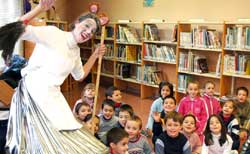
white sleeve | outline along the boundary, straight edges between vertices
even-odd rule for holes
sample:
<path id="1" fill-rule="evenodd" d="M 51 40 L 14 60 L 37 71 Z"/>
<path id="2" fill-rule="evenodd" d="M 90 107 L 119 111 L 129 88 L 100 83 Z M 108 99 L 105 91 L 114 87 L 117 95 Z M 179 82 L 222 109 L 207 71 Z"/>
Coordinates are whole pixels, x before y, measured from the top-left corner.
<path id="1" fill-rule="evenodd" d="M 203 142 L 201 154 L 208 154 L 208 146 L 204 145 L 206 144 L 204 143 Z"/>
<path id="2" fill-rule="evenodd" d="M 26 25 L 25 32 L 21 35 L 20 39 L 23 40 L 27 40 L 35 43 L 48 44 L 53 43 L 53 40 L 55 40 L 55 37 L 61 36 L 57 34 L 61 32 L 60 31 L 57 27 L 53 26 L 34 26 L 28 25 L 27 27 Z"/>
<path id="3" fill-rule="evenodd" d="M 233 141 L 229 135 L 227 135 L 227 141 L 223 144 L 225 144 L 225 148 L 223 152 L 223 154 L 230 154 L 231 153 L 231 149 L 232 147 Z"/>
<path id="4" fill-rule="evenodd" d="M 75 63 L 75 67 L 73 69 L 71 73 L 72 77 L 76 80 L 78 80 L 82 79 L 85 73 L 83 69 L 83 65 L 81 61 L 81 59 L 82 58 L 78 57 Z"/>

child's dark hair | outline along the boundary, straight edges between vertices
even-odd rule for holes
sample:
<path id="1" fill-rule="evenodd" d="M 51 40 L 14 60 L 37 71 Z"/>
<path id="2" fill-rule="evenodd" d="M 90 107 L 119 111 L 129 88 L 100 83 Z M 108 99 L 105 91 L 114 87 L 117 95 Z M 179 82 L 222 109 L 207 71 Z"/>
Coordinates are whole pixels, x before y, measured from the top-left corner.
<path id="1" fill-rule="evenodd" d="M 119 112 L 123 112 L 126 111 L 130 114 L 131 118 L 134 114 L 134 111 L 132 107 L 133 106 L 131 106 L 128 104 L 122 104 L 119 109 Z"/>
<path id="2" fill-rule="evenodd" d="M 84 101 L 82 102 L 77 104 L 75 108 L 75 113 L 78 114 L 79 114 L 79 111 L 82 106 L 86 106 L 90 108 L 90 105 Z"/>
<path id="3" fill-rule="evenodd" d="M 114 92 L 114 91 L 119 90 L 121 89 L 116 88 L 118 87 L 112 86 L 108 88 L 105 93 L 106 99 L 108 96 L 112 97 L 112 96 Z"/>
<path id="4" fill-rule="evenodd" d="M 236 100 L 235 99 L 231 97 L 226 97 L 226 96 L 220 99 L 220 100 L 222 107 L 227 103 L 230 102 L 232 102 L 233 106 L 233 112 L 236 112 L 237 110 Z"/>
<path id="5" fill-rule="evenodd" d="M 100 30 L 101 26 L 100 20 L 99 20 L 98 16 L 92 13 L 86 13 L 88 14 L 84 14 L 79 17 L 78 16 L 77 22 L 81 22 L 89 18 L 94 19 L 96 23 L 96 29 L 95 33 L 96 33 Z M 73 30 L 75 27 L 75 23 L 70 25 L 70 29 Z"/>
<path id="6" fill-rule="evenodd" d="M 86 122 L 87 122 L 92 119 L 92 114 L 88 114 L 83 121 Z M 96 114 L 95 117 L 95 118 L 100 119 Z"/>
<path id="7" fill-rule="evenodd" d="M 136 115 L 135 115 L 131 117 L 132 118 L 127 121 L 134 121 L 138 123 L 139 123 L 139 129 L 143 128 L 142 127 L 142 121 L 140 117 Z"/>
<path id="8" fill-rule="evenodd" d="M 165 125 L 167 121 L 167 120 L 172 119 L 173 119 L 174 122 L 179 122 L 182 126 L 183 120 L 183 116 L 179 113 L 175 111 L 169 113 L 165 116 L 164 121 Z"/>
<path id="9" fill-rule="evenodd" d="M 236 90 L 236 96 L 240 90 L 242 90 L 246 92 L 247 93 L 247 97 L 249 92 L 248 89 L 246 87 L 242 86 L 243 87 L 238 87 Z"/>
<path id="10" fill-rule="evenodd" d="M 159 93 L 160 97 L 162 97 L 161 92 L 164 86 L 166 86 L 170 89 L 170 93 L 169 96 L 174 96 L 174 92 L 173 88 L 174 90 L 173 84 L 172 84 L 169 82 L 163 81 L 159 83 Z"/>
<path id="11" fill-rule="evenodd" d="M 227 129 L 223 123 L 223 122 L 220 116 L 219 116 L 215 114 L 211 115 L 207 121 L 206 127 L 203 134 L 204 134 L 205 138 L 205 144 L 208 146 L 213 144 L 214 143 L 211 130 L 210 129 L 210 122 L 213 117 L 217 118 L 219 121 L 221 125 L 221 135 L 219 141 L 220 146 L 221 146 L 226 142 L 227 138 Z"/>
<path id="12" fill-rule="evenodd" d="M 197 121 L 195 116 L 192 114 L 188 114 L 183 117 L 183 121 L 186 119 L 184 118 L 191 117 L 194 119 L 195 125 L 196 126 Z"/>
<path id="13" fill-rule="evenodd" d="M 176 100 L 174 96 L 169 96 L 171 95 L 167 96 L 164 98 L 163 97 L 163 101 L 164 103 L 166 99 L 172 99 L 174 101 L 175 105 L 177 104 Z"/>
<path id="14" fill-rule="evenodd" d="M 18 22 L 13 22 L 5 25 L 1 27 L 0 28 L 0 50 L 3 50 L 2 55 L 2 56 L 4 60 L 7 65 L 9 64 L 12 57 L 12 56 L 14 49 L 16 43 L 19 38 L 25 30 L 25 23 L 24 25 L 22 21 L 16 21 Z"/>
<path id="15" fill-rule="evenodd" d="M 111 100 L 107 99 L 105 99 L 102 103 L 102 110 L 106 104 L 107 105 L 111 107 L 115 110 L 115 102 Z"/>
<path id="16" fill-rule="evenodd" d="M 122 139 L 130 137 L 129 136 L 129 135 L 124 129 L 115 127 L 111 129 L 110 129 L 107 134 L 107 146 L 110 146 L 111 142 L 112 143 L 116 144 L 122 140 Z"/>

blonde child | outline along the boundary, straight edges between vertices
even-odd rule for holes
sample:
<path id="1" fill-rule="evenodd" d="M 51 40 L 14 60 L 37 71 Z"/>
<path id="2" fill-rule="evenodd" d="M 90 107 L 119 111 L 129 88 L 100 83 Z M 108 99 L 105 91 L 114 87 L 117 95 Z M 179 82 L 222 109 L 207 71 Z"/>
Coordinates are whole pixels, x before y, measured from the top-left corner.
<path id="1" fill-rule="evenodd" d="M 182 114 L 184 116 L 188 114 L 193 114 L 196 118 L 197 122 L 196 127 L 197 127 L 196 131 L 202 142 L 203 140 L 203 134 L 202 134 L 207 120 L 208 118 L 208 113 L 207 108 L 205 104 L 205 100 L 200 97 L 199 94 L 199 89 L 198 82 L 189 82 L 188 85 L 187 91 L 188 95 L 181 100 L 178 108 L 178 112 Z"/>
<path id="2" fill-rule="evenodd" d="M 221 111 L 221 107 L 219 101 L 214 97 L 214 93 L 215 85 L 212 81 L 208 81 L 205 83 L 204 90 L 205 92 L 202 98 L 205 100 L 207 106 L 208 112 L 208 116 L 212 115 L 213 114 L 217 114 Z"/>
<path id="3" fill-rule="evenodd" d="M 107 136 L 107 146 L 111 147 L 110 148 L 110 153 L 108 154 L 128 154 L 128 140 L 129 140 L 128 136 L 129 136 L 127 132 L 123 129 L 119 128 L 112 128 L 112 129 L 108 131 Z"/>
<path id="4" fill-rule="evenodd" d="M 106 144 L 106 138 L 107 132 L 111 129 L 115 127 L 118 121 L 118 119 L 115 115 L 114 117 L 114 109 L 115 109 L 114 105 L 115 103 L 111 100 L 104 100 L 102 104 L 102 113 L 99 115 L 100 119 L 100 123 L 99 127 L 98 136 L 99 136 L 101 141 L 105 144 Z"/>
<path id="5" fill-rule="evenodd" d="M 244 143 L 247 141 L 249 134 L 248 136 L 249 132 L 247 129 L 243 128 L 241 128 L 240 131 L 239 135 L 240 139 L 240 144 L 239 151 L 240 151 L 244 148 L 242 148 Z M 249 145 L 245 146 L 245 147 L 249 147 L 247 146 Z M 244 149 L 247 150 L 247 148 Z M 250 139 L 249 142 L 250 144 Z M 250 150 L 250 147 L 249 148 Z"/>
<path id="6" fill-rule="evenodd" d="M 224 125 L 221 119 L 218 115 L 211 115 L 208 120 L 207 123 L 204 133 L 205 139 L 202 148 L 202 154 L 230 154 L 233 142 L 231 138 L 227 133 L 226 127 Z"/>
<path id="7" fill-rule="evenodd" d="M 132 116 L 133 118 L 134 112 L 132 106 L 131 106 L 128 104 L 125 104 L 121 105 L 119 112 L 118 117 L 117 127 L 120 128 L 124 129 L 127 121 L 129 118 L 130 120 Z"/>
<path id="8" fill-rule="evenodd" d="M 237 111 L 236 115 L 235 115 L 238 120 L 240 124 L 240 127 L 243 128 L 250 130 L 250 103 L 247 99 L 248 95 L 248 89 L 245 87 L 239 87 L 238 89 L 237 87 L 236 93 L 237 97 L 236 95 L 237 101 L 236 105 L 237 107 Z"/>
<path id="9" fill-rule="evenodd" d="M 165 117 L 170 113 L 176 110 L 176 99 L 172 96 L 166 96 L 164 99 L 163 107 L 163 111 L 160 113 L 154 113 L 153 117 L 154 119 L 153 128 L 152 132 L 153 132 L 152 142 L 154 145 L 157 138 L 163 131 L 164 122 L 163 122 Z"/>
<path id="10" fill-rule="evenodd" d="M 172 112 L 166 116 L 164 120 L 165 126 L 165 130 L 157 139 L 155 145 L 155 153 L 158 154 L 174 154 L 172 153 L 181 154 L 191 154 L 191 149 L 190 144 L 186 137 L 181 133 L 183 119 L 182 115 L 176 112 Z"/>
<path id="11" fill-rule="evenodd" d="M 201 154 L 201 148 L 202 144 L 198 135 L 195 131 L 196 129 L 196 120 L 195 116 L 191 114 L 188 114 L 184 116 L 182 125 L 183 129 L 182 127 L 182 132 L 189 141 L 191 146 L 192 154 Z"/>
<path id="12" fill-rule="evenodd" d="M 173 98 L 174 93 L 173 86 L 172 84 L 168 82 L 162 81 L 161 83 L 160 81 L 159 88 L 159 95 L 160 97 L 158 98 L 152 103 L 149 115 L 148 120 L 146 127 L 147 131 L 150 136 L 152 136 L 152 132 L 154 120 L 153 115 L 156 113 L 161 113 L 163 109 L 163 99 L 167 96 L 172 96 Z"/>
<path id="13" fill-rule="evenodd" d="M 239 133 L 240 129 L 238 120 L 235 118 L 234 114 L 237 109 L 235 101 L 232 99 L 224 97 L 222 101 L 221 99 L 223 105 L 222 107 L 222 111 L 218 114 L 222 120 L 223 123 L 227 129 L 227 133 L 229 134 L 233 141 L 232 150 L 234 150 L 238 151 L 239 149 L 240 144 Z"/>
<path id="14" fill-rule="evenodd" d="M 142 121 L 138 116 L 134 115 L 131 119 L 127 120 L 126 127 L 125 125 L 125 130 L 129 135 L 128 153 L 130 154 L 139 153 L 148 154 L 152 154 L 153 152 L 151 147 L 149 143 L 148 142 L 147 138 L 143 135 L 141 134 L 142 126 Z"/>
<path id="15" fill-rule="evenodd" d="M 115 116 L 118 116 L 120 107 L 122 104 L 126 104 L 122 102 L 122 95 L 120 89 L 116 88 L 118 87 L 112 86 L 108 88 L 105 93 L 106 97 L 106 99 L 108 99 L 112 100 L 115 104 L 114 103 L 115 109 Z"/>
<path id="16" fill-rule="evenodd" d="M 84 124 L 85 119 L 88 114 L 91 114 L 91 109 L 89 104 L 84 101 L 82 103 L 78 103 L 75 107 L 74 113 L 75 117 L 79 123 Z"/>

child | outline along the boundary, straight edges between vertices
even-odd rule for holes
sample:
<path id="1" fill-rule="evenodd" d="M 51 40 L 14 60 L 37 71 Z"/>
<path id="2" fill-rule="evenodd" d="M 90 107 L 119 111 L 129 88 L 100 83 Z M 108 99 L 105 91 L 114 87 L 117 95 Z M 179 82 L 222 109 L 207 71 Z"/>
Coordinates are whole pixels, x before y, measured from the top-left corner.
<path id="1" fill-rule="evenodd" d="M 205 101 L 207 106 L 208 112 L 208 116 L 212 115 L 213 114 L 217 114 L 221 111 L 221 107 L 219 102 L 218 101 L 214 96 L 214 92 L 215 84 L 211 81 L 207 81 L 205 84 L 204 91 L 205 89 L 205 92 L 203 96 L 203 98 Z"/>
<path id="2" fill-rule="evenodd" d="M 188 85 L 187 91 L 188 95 L 181 100 L 179 105 L 178 112 L 182 114 L 184 116 L 187 114 L 192 114 L 196 117 L 197 123 L 196 125 L 197 129 L 196 131 L 202 142 L 203 135 L 202 135 L 204 128 L 205 125 L 208 118 L 208 112 L 205 104 L 205 100 L 200 97 L 199 95 L 198 82 L 196 82 L 192 81 L 194 82 L 189 82 Z"/>
<path id="3" fill-rule="evenodd" d="M 202 148 L 202 154 L 230 154 L 231 152 L 232 144 L 233 142 L 231 138 L 227 133 L 226 127 L 224 125 L 221 119 L 218 115 L 211 115 L 208 120 L 207 123 L 204 133 L 205 139 Z"/>
<path id="4" fill-rule="evenodd" d="M 243 150 L 242 149 L 243 144 L 247 141 L 249 135 L 249 131 L 247 129 L 241 128 L 240 131 L 239 135 L 240 139 L 240 146 L 239 151 Z M 250 147 L 249 148 L 250 150 Z"/>
<path id="5" fill-rule="evenodd" d="M 245 143 L 244 143 L 242 147 L 241 154 L 249 154 L 250 152 L 250 137 L 248 137 L 248 138 Z"/>
<path id="6" fill-rule="evenodd" d="M 147 131 L 150 136 L 152 135 L 153 124 L 154 120 L 153 117 L 154 113 L 161 113 L 163 109 L 163 99 L 167 96 L 172 96 L 173 98 L 174 93 L 173 89 L 173 85 L 172 84 L 168 82 L 162 81 L 161 83 L 160 81 L 159 88 L 159 93 L 160 97 L 154 101 L 152 105 L 151 106 L 150 112 L 149 114 L 148 121 L 146 127 Z"/>
<path id="7" fill-rule="evenodd" d="M 108 131 L 107 136 L 107 146 L 111 147 L 110 148 L 110 154 L 126 154 L 128 153 L 127 149 L 128 151 L 128 140 L 129 140 L 128 136 L 129 136 L 127 132 L 124 130 L 120 128 L 112 128 L 112 129 Z"/>
<path id="8" fill-rule="evenodd" d="M 248 100 L 247 102 L 248 93 L 248 89 L 245 87 L 241 87 L 237 88 L 236 92 L 237 102 L 236 107 L 237 105 L 237 110 L 236 117 L 239 121 L 241 129 L 242 128 L 244 128 L 250 130 L 250 120 L 249 122 L 250 116 L 250 103 Z"/>
<path id="9" fill-rule="evenodd" d="M 183 119 L 183 123 L 182 125 L 183 127 L 182 132 L 188 140 L 189 141 L 191 146 L 192 154 L 201 154 L 201 147 L 202 145 L 199 137 L 197 133 L 195 132 L 196 128 L 196 121 L 195 116 L 191 114 L 186 114 L 188 115 L 185 115 Z"/>
<path id="10" fill-rule="evenodd" d="M 77 100 L 73 109 L 74 111 L 77 104 L 82 102 L 84 101 L 90 105 L 91 109 L 93 109 L 94 102 L 95 92 L 95 85 L 92 83 L 88 83 L 84 88 L 81 94 L 81 99 Z"/>
<path id="11" fill-rule="evenodd" d="M 223 105 L 222 110 L 218 115 L 219 115 L 223 122 L 223 123 L 227 129 L 227 133 L 229 134 L 233 141 L 232 150 L 236 150 L 238 151 L 240 145 L 239 132 L 240 129 L 239 124 L 237 119 L 235 118 L 234 113 L 235 112 L 237 108 L 235 103 L 233 99 L 228 98 L 224 98 L 222 101 Z"/>
<path id="12" fill-rule="evenodd" d="M 129 135 L 128 153 L 131 154 L 137 153 L 150 154 L 153 152 L 148 142 L 147 138 L 143 135 L 141 133 L 142 125 L 142 121 L 138 116 L 134 115 L 131 119 L 127 120 L 126 127 L 125 125 L 125 130 Z"/>
<path id="13" fill-rule="evenodd" d="M 129 105 L 128 104 L 125 104 L 121 105 L 119 112 L 118 120 L 117 125 L 118 129 L 119 128 L 125 129 L 124 128 L 128 119 L 132 119 L 131 118 L 134 114 L 133 108 Z"/>
<path id="14" fill-rule="evenodd" d="M 92 118 L 92 114 L 88 114 L 85 119 L 84 122 L 85 122 L 85 126 L 86 126 L 88 130 L 92 132 L 94 129 L 94 133 L 93 131 L 95 137 L 98 139 L 100 139 L 97 133 L 99 129 L 100 119 L 96 114 L 94 118 Z M 94 127 L 93 129 L 91 128 Z"/>
<path id="15" fill-rule="evenodd" d="M 112 86 L 108 88 L 105 93 L 106 97 L 106 99 L 109 99 L 113 101 L 114 103 L 115 101 L 115 116 L 118 116 L 120 106 L 123 104 L 126 104 L 121 102 L 123 101 L 121 100 L 122 98 L 121 91 L 116 87 Z"/>
<path id="16" fill-rule="evenodd" d="M 114 105 L 115 103 L 111 100 L 104 100 L 102 104 L 102 114 L 98 117 L 100 117 L 100 125 L 99 125 L 100 127 L 98 132 L 98 136 L 99 136 L 101 141 L 105 144 L 106 142 L 106 135 L 109 130 L 116 126 L 116 125 L 118 121 L 117 117 L 115 116 L 114 115 L 114 109 L 115 109 Z"/>
<path id="17" fill-rule="evenodd" d="M 76 118 L 79 123 L 84 124 L 84 121 L 87 115 L 90 114 L 91 114 L 91 109 L 89 104 L 84 101 L 82 103 L 78 103 L 75 108 L 74 113 L 74 114 Z"/>
<path id="18" fill-rule="evenodd" d="M 164 99 L 163 107 L 163 111 L 160 113 L 154 113 L 154 119 L 153 128 L 152 133 L 153 131 L 152 143 L 155 144 L 155 142 L 158 136 L 163 132 L 163 127 L 161 126 L 164 126 L 163 120 L 166 116 L 168 114 L 174 111 L 175 111 L 176 107 L 176 99 L 174 97 L 170 96 L 166 96 Z"/>
<path id="19" fill-rule="evenodd" d="M 155 146 L 155 153 L 158 154 L 171 154 L 175 153 L 182 154 L 191 154 L 191 149 L 190 144 L 186 137 L 181 133 L 180 132 L 182 128 L 182 125 L 183 119 L 182 115 L 176 112 L 172 112 L 166 116 L 164 120 L 165 124 L 165 131 L 160 135 L 156 141 Z"/>

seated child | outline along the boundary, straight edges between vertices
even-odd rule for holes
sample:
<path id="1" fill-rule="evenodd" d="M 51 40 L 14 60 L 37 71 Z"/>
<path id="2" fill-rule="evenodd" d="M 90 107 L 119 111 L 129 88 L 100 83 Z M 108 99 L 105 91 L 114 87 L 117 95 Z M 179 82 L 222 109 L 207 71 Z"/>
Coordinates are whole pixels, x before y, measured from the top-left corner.
<path id="1" fill-rule="evenodd" d="M 245 142 L 242 147 L 241 154 L 249 154 L 250 152 L 250 136 L 248 136 L 248 138 Z"/>
<path id="2" fill-rule="evenodd" d="M 236 105 L 237 107 L 237 111 L 236 115 L 235 115 L 239 122 L 240 126 L 240 128 L 244 128 L 250 130 L 250 120 L 249 122 L 250 116 L 250 103 L 247 99 L 248 95 L 248 89 L 245 87 L 239 87 L 238 89 L 237 87 L 236 93 L 237 97 L 236 95 L 237 101 Z"/>
<path id="3" fill-rule="evenodd" d="M 172 96 L 166 96 L 163 101 L 164 102 L 163 105 L 163 109 L 161 113 L 156 112 L 154 113 L 153 114 L 154 121 L 153 125 L 153 129 L 152 131 L 153 133 L 152 142 L 154 145 L 157 138 L 163 131 L 164 121 L 163 123 L 165 116 L 166 118 L 166 115 L 174 111 L 175 111 L 176 107 L 176 99 Z"/>
<path id="4" fill-rule="evenodd" d="M 134 114 L 134 112 L 132 106 L 131 106 L 128 104 L 125 104 L 121 105 L 119 112 L 117 126 L 119 128 L 125 129 L 124 128 L 128 119 L 132 119 L 131 118 Z"/>
<path id="5" fill-rule="evenodd" d="M 237 109 L 236 104 L 234 100 L 226 97 L 224 97 L 221 101 L 223 105 L 222 107 L 222 111 L 218 114 L 221 118 L 223 122 L 223 123 L 227 129 L 227 133 L 229 134 L 233 141 L 232 150 L 236 150 L 237 151 L 239 150 L 240 142 L 239 135 L 239 131 L 240 129 L 238 120 L 235 118 L 234 114 Z"/>
<path id="6" fill-rule="evenodd" d="M 166 116 L 164 120 L 165 126 L 165 130 L 157 139 L 155 145 L 155 153 L 158 154 L 171 154 L 175 153 L 182 154 L 191 154 L 191 149 L 190 144 L 187 138 L 181 133 L 180 132 L 182 128 L 182 125 L 183 119 L 182 115 L 176 112 L 172 112 Z"/>
<path id="7" fill-rule="evenodd" d="M 243 128 L 241 128 L 240 131 L 239 135 L 240 139 L 240 144 L 239 151 L 243 150 L 242 149 L 243 144 L 247 141 L 249 135 L 249 131 L 247 129 Z"/>
<path id="8" fill-rule="evenodd" d="M 137 153 L 144 154 L 149 154 L 153 153 L 151 146 L 150 146 L 146 137 L 147 136 L 142 135 L 141 133 L 142 125 L 142 121 L 138 116 L 134 115 L 131 119 L 128 119 L 125 127 L 125 131 L 129 134 L 128 153 L 131 154 Z"/>
<path id="9" fill-rule="evenodd" d="M 114 111 L 115 107 L 114 106 L 114 102 L 111 100 L 104 100 L 102 104 L 102 113 L 99 115 L 100 119 L 100 123 L 99 127 L 98 136 L 99 136 L 101 141 L 105 144 L 106 142 L 106 135 L 109 130 L 115 127 L 118 121 L 118 119 L 115 115 L 114 117 Z"/>
<path id="10" fill-rule="evenodd" d="M 210 116 L 207 122 L 204 133 L 205 139 L 202 148 L 202 154 L 230 154 L 233 142 L 231 138 L 227 133 L 226 127 L 224 125 L 220 116 L 214 114 Z"/>
<path id="11" fill-rule="evenodd" d="M 112 86 L 108 88 L 105 93 L 106 97 L 106 99 L 109 99 L 113 101 L 114 103 L 115 101 L 115 116 L 118 116 L 119 110 L 121 105 L 126 103 L 122 103 L 122 97 L 120 89 L 119 89 L 116 87 Z"/>
<path id="12" fill-rule="evenodd" d="M 74 106 L 73 110 L 74 110 L 77 104 L 82 102 L 84 101 L 90 105 L 91 109 L 93 109 L 94 102 L 95 92 L 95 84 L 91 83 L 88 83 L 84 88 L 81 94 L 81 99 L 77 100 Z"/>
<path id="13" fill-rule="evenodd" d="M 182 123 L 183 129 L 182 127 L 182 132 L 188 140 L 189 141 L 191 146 L 192 154 L 201 154 L 201 148 L 202 144 L 198 135 L 195 131 L 196 127 L 196 121 L 195 116 L 191 114 L 188 114 L 184 116 L 183 121 L 183 125 Z"/>
<path id="14" fill-rule="evenodd" d="M 147 125 L 146 124 L 147 134 L 148 132 L 149 136 L 152 136 L 153 125 L 154 121 L 153 117 L 154 113 L 161 113 L 163 109 L 163 99 L 167 96 L 172 96 L 173 98 L 174 92 L 173 88 L 174 90 L 173 84 L 170 83 L 165 81 L 161 81 L 163 82 L 160 82 L 159 87 L 159 98 L 155 99 L 151 106 L 150 111 L 148 118 Z"/>
<path id="15" fill-rule="evenodd" d="M 107 146 L 111 147 L 110 148 L 110 154 L 126 154 L 128 153 L 127 149 L 128 151 L 128 134 L 124 129 L 118 128 L 112 128 L 112 129 L 108 131 L 107 136 Z"/>
<path id="16" fill-rule="evenodd" d="M 86 126 L 88 130 L 92 132 L 93 130 L 94 136 L 98 139 L 100 139 L 97 133 L 99 129 L 100 119 L 96 114 L 94 118 L 92 118 L 92 114 L 88 114 L 85 119 L 84 122 L 85 122 L 85 126 Z M 93 127 L 95 128 L 92 128 Z"/>
<path id="17" fill-rule="evenodd" d="M 205 100 L 207 106 L 208 112 L 208 116 L 212 115 L 213 114 L 217 114 L 221 111 L 221 107 L 219 101 L 214 96 L 215 83 L 214 83 L 211 81 L 207 81 L 204 88 L 205 92 L 202 98 Z"/>
<path id="18" fill-rule="evenodd" d="M 74 114 L 75 117 L 79 123 L 84 124 L 84 121 L 87 115 L 90 114 L 91 114 L 91 109 L 89 104 L 84 101 L 82 103 L 78 103 L 75 107 Z"/>

